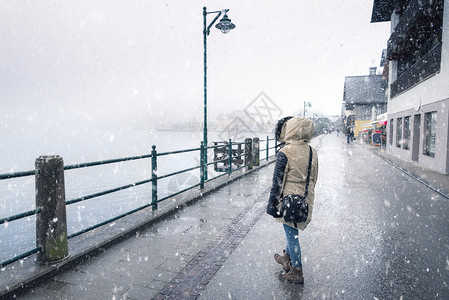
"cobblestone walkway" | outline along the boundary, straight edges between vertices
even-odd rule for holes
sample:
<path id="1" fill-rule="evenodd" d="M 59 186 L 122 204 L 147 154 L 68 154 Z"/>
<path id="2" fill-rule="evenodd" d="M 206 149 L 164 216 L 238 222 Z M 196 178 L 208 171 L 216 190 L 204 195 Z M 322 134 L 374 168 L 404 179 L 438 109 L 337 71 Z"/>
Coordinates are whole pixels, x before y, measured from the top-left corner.
<path id="1" fill-rule="evenodd" d="M 185 266 L 185 268 L 153 299 L 196 299 L 208 283 L 223 265 L 226 260 L 240 243 L 265 210 L 265 205 L 269 190 L 268 188 L 263 194 L 259 196 L 255 202 L 247 207 L 204 249 L 197 254 L 192 261 Z"/>

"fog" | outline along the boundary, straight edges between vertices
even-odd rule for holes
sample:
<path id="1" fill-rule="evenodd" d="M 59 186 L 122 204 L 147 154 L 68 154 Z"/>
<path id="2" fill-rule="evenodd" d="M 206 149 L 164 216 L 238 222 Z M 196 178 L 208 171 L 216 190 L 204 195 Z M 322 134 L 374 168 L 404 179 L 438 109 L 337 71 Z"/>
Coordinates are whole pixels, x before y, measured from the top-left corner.
<path id="1" fill-rule="evenodd" d="M 257 1 L 107 1 L 0 1 L 0 42 L 2 46 L 0 58 L 0 131 L 4 134 L 29 134 L 35 129 L 51 131 L 57 130 L 74 131 L 85 125 L 90 129 L 154 128 L 172 119 L 195 119 L 200 122 L 203 117 L 203 23 L 202 8 L 205 4 L 209 11 L 229 8 L 228 16 L 237 27 L 226 35 L 212 27 L 208 40 L 208 106 L 209 120 L 214 120 L 219 113 L 241 110 L 262 91 L 287 114 L 300 111 L 303 101 L 311 101 L 313 108 L 328 114 L 339 114 L 343 92 L 344 76 L 367 74 L 369 66 L 377 66 L 389 35 L 389 22 L 370 24 L 372 1 L 322 1 L 272 1 L 264 3 Z M 215 15 L 208 15 L 208 24 Z"/>

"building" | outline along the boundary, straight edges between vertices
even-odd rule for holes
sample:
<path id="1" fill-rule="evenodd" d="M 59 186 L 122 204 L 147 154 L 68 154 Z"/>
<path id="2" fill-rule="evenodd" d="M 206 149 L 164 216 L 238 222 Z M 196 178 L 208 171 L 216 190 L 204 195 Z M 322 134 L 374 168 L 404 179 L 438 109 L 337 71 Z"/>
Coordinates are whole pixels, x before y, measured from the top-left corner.
<path id="1" fill-rule="evenodd" d="M 391 21 L 391 34 L 388 40 L 386 58 L 388 65 L 388 121 L 387 150 L 404 160 L 416 162 L 420 166 L 445 174 L 449 174 L 449 33 L 449 0 L 374 0 L 371 22 Z"/>
<path id="2" fill-rule="evenodd" d="M 346 130 L 351 127 L 354 132 L 354 136 L 358 137 L 363 128 L 363 125 L 370 123 L 376 120 L 377 116 L 386 112 L 387 110 L 387 98 L 386 94 L 387 80 L 380 75 L 376 74 L 377 67 L 371 67 L 369 75 L 362 76 L 351 76 L 345 77 L 342 114 Z"/>

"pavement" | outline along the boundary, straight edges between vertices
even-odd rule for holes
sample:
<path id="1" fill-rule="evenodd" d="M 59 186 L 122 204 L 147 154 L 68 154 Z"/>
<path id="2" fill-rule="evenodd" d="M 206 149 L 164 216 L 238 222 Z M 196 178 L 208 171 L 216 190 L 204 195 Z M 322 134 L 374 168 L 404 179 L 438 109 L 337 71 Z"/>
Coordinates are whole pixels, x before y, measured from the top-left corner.
<path id="1" fill-rule="evenodd" d="M 371 151 L 375 154 L 380 156 L 388 161 L 393 165 L 398 168 L 403 170 L 407 174 L 416 178 L 422 181 L 434 189 L 440 192 L 445 195 L 449 195 L 449 175 L 444 175 L 440 173 L 427 169 L 419 165 L 418 162 L 409 161 L 405 161 L 394 155 L 392 153 L 378 147 L 373 147 L 369 145 L 362 145 L 367 149 Z"/>
<path id="2" fill-rule="evenodd" d="M 283 268 L 274 262 L 273 255 L 286 247 L 282 226 L 264 212 L 274 166 L 268 165 L 210 193 L 191 205 L 184 205 L 173 214 L 148 226 L 87 260 L 81 261 L 71 268 L 34 287 L 24 294 L 16 294 L 18 299 L 315 299 L 449 299 L 449 200 L 447 190 L 449 177 L 399 162 L 381 151 L 356 144 L 346 144 L 344 138 L 333 135 L 324 135 L 314 139 L 311 144 L 317 148 L 319 159 L 319 176 L 316 188 L 313 220 L 307 228 L 299 233 L 305 281 L 304 285 L 285 283 L 277 278 Z M 422 184 L 424 179 L 430 182 L 431 186 Z"/>

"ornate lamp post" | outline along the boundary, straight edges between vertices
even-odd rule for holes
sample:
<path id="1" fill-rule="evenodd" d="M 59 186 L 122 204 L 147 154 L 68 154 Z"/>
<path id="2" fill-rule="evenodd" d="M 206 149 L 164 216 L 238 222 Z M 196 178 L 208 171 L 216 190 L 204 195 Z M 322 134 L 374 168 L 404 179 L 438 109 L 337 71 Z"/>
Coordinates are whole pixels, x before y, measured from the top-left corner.
<path id="1" fill-rule="evenodd" d="M 235 26 L 228 17 L 227 13 L 230 9 L 226 9 L 219 11 L 207 12 L 207 8 L 203 6 L 203 20 L 204 28 L 203 26 L 204 46 L 204 112 L 203 135 L 203 142 L 205 149 L 204 154 L 204 179 L 207 180 L 207 147 L 208 143 L 207 136 L 207 37 L 210 33 L 210 29 L 220 16 L 224 14 L 223 18 L 220 21 L 215 27 L 225 34 L 229 32 L 230 30 L 235 28 Z M 215 18 L 212 21 L 208 26 L 206 18 L 208 14 L 216 14 Z"/>

